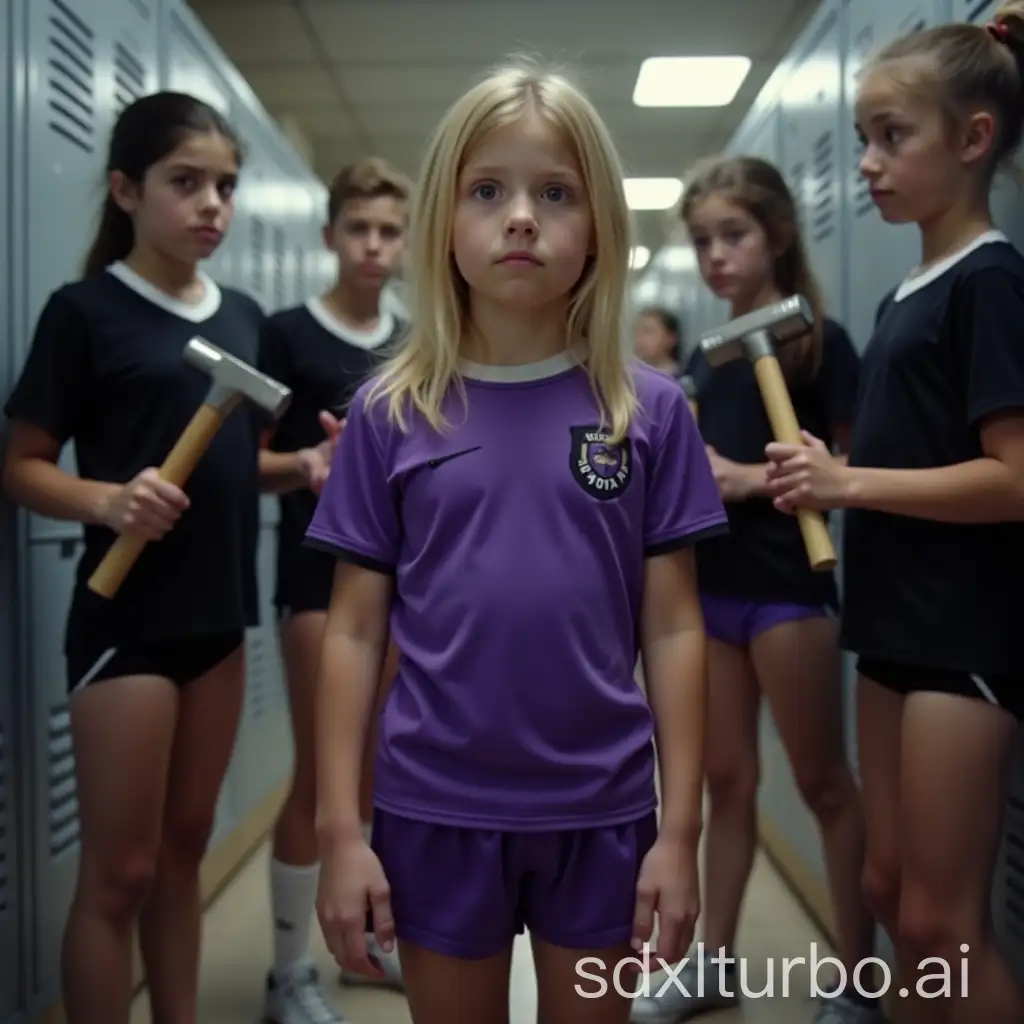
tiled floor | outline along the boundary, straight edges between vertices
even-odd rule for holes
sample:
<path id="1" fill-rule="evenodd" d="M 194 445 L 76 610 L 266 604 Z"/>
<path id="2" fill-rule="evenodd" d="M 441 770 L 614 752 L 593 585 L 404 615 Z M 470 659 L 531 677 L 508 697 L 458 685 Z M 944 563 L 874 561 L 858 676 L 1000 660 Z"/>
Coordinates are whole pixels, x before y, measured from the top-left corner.
<path id="1" fill-rule="evenodd" d="M 206 915 L 200 1009 L 200 1024 L 257 1024 L 260 1019 L 264 973 L 270 953 L 270 932 L 267 905 L 267 863 L 264 851 L 248 866 Z M 820 958 L 830 951 L 769 865 L 759 857 L 747 900 L 740 942 L 740 954 L 747 958 L 746 991 L 764 990 L 769 973 L 780 988 L 784 977 L 783 958 L 810 957 L 814 942 Z M 809 1024 L 815 1007 L 809 998 L 810 972 L 805 966 L 789 971 L 789 999 L 747 999 L 742 1009 L 704 1017 L 714 1024 Z M 392 993 L 335 988 L 337 1003 L 355 1024 L 409 1024 L 410 1018 L 403 997 Z M 512 1024 L 534 1024 L 536 995 L 528 941 L 516 950 L 511 992 Z M 138 1000 L 131 1024 L 149 1024 L 149 1013 L 144 998 Z M 319 940 L 315 949 L 327 979 L 334 975 L 324 945 Z M 827 984 L 827 969 L 821 970 L 821 983 Z"/>

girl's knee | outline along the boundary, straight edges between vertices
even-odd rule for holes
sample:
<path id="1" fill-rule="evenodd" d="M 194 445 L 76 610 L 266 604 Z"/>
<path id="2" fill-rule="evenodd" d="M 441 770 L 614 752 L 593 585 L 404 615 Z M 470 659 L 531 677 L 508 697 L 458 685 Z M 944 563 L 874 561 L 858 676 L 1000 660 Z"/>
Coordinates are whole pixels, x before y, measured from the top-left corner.
<path id="1" fill-rule="evenodd" d="M 851 778 L 844 764 L 804 764 L 798 761 L 794 765 L 795 780 L 802 797 L 809 810 L 820 820 L 829 820 L 843 811 L 848 805 L 854 791 Z"/>
<path id="2" fill-rule="evenodd" d="M 137 918 L 151 890 L 156 873 L 157 859 L 156 850 L 138 850 L 116 854 L 110 854 L 99 860 L 84 854 L 79 874 L 76 902 L 108 920 L 126 924 Z"/>
<path id="3" fill-rule="evenodd" d="M 871 913 L 890 935 L 894 935 L 899 917 L 900 905 L 900 867 L 897 859 L 874 856 L 869 853 L 862 870 L 862 890 L 865 901 Z"/>
<path id="4" fill-rule="evenodd" d="M 985 918 L 984 909 L 985 899 L 977 907 L 966 911 L 961 902 L 952 898 L 952 894 L 943 894 L 929 891 L 908 879 L 902 887 L 899 904 L 897 927 L 897 945 L 916 961 L 928 958 L 939 958 L 946 964 L 955 965 L 962 955 L 961 945 L 965 943 L 974 948 L 980 941 L 980 924 Z"/>
<path id="5" fill-rule="evenodd" d="M 205 855 L 214 826 L 214 813 L 198 812 L 169 816 L 165 823 L 161 846 L 161 860 L 170 859 L 179 864 L 198 864 Z"/>
<path id="6" fill-rule="evenodd" d="M 707 768 L 706 782 L 713 810 L 720 811 L 755 810 L 759 781 L 759 768 L 755 761 L 748 762 L 744 760 L 728 765 L 717 766 L 712 765 Z"/>

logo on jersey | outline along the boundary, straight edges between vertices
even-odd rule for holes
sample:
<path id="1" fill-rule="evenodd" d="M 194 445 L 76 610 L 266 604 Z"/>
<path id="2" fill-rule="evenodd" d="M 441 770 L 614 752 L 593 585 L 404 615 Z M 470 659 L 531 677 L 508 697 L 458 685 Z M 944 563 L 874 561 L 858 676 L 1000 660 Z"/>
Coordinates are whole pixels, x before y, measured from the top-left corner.
<path id="1" fill-rule="evenodd" d="M 619 443 L 612 443 L 609 435 L 596 426 L 571 428 L 570 470 L 578 484 L 590 495 L 599 500 L 608 500 L 620 497 L 629 485 L 632 474 L 632 449 L 628 438 Z"/>

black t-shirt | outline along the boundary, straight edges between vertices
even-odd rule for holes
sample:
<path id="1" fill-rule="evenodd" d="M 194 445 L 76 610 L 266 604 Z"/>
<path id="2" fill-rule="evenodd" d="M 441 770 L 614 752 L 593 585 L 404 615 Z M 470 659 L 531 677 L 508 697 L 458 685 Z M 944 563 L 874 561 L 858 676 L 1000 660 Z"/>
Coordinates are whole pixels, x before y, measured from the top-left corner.
<path id="1" fill-rule="evenodd" d="M 865 352 L 850 465 L 881 468 L 920 469 L 951 466 L 983 457 L 979 428 L 987 414 L 1024 408 L 1024 257 L 994 231 L 959 254 L 897 289 L 881 306 L 875 332 Z M 941 669 L 1024 675 L 1024 650 L 1020 642 L 1020 597 L 1024 568 L 1024 526 L 1018 523 L 974 525 L 950 524 L 872 511 L 848 510 L 845 520 L 843 646 L 863 656 Z"/>
<path id="2" fill-rule="evenodd" d="M 775 509 L 769 498 L 754 497 L 744 501 L 726 503 L 730 532 L 698 546 L 697 561 L 700 588 L 704 593 L 744 600 L 838 606 L 834 574 L 812 572 L 797 520 Z M 699 428 L 706 443 L 725 458 L 743 464 L 765 464 L 765 447 L 774 437 L 751 363 L 743 358 L 713 369 L 699 347 L 690 359 L 686 372 L 693 377 L 697 390 Z M 802 427 L 832 446 L 835 426 L 852 424 L 859 371 L 858 356 L 845 330 L 832 320 L 824 320 L 820 364 L 813 378 L 789 388 L 797 419 Z"/>
<path id="3" fill-rule="evenodd" d="M 279 312 L 266 320 L 260 346 L 260 369 L 293 390 L 292 402 L 274 431 L 270 444 L 271 451 L 292 452 L 318 445 L 326 437 L 318 417 L 323 409 L 343 418 L 357 390 L 401 340 L 405 326 L 388 313 L 383 314 L 377 328 L 373 332 L 357 333 L 338 323 L 317 298 L 301 306 Z M 319 499 L 311 490 L 303 489 L 283 494 L 280 499 L 279 552 L 279 564 L 301 547 Z"/>
<path id="4" fill-rule="evenodd" d="M 183 360 L 183 349 L 195 335 L 255 366 L 263 313 L 251 298 L 206 280 L 206 297 L 193 307 L 161 293 L 120 263 L 99 275 L 61 287 L 50 296 L 39 318 L 28 358 L 4 409 L 8 417 L 33 423 L 63 444 L 73 440 L 81 478 L 125 484 L 145 468 L 160 466 L 208 393 L 210 378 Z M 116 536 L 104 527 L 86 526 L 68 628 L 69 642 L 95 632 L 112 645 L 158 641 L 252 626 L 258 622 L 256 559 L 259 525 L 258 433 L 261 417 L 244 403 L 229 415 L 185 486 L 192 503 L 163 540 L 148 544 L 112 601 L 89 592 L 86 582 Z"/>

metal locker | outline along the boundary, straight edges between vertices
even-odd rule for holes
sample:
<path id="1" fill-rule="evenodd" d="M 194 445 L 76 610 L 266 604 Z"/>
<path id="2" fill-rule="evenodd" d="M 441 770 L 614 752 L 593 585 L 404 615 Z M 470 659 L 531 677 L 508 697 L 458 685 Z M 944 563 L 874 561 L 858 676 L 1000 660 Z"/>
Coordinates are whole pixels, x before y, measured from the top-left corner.
<path id="1" fill-rule="evenodd" d="M 97 80 L 102 59 L 100 38 L 102 14 L 83 0 L 37 0 L 26 5 L 27 15 L 28 134 L 27 217 L 30 228 L 27 244 L 29 317 L 34 321 L 52 291 L 78 274 L 99 205 L 98 188 L 102 186 L 104 132 Z M 31 515 L 28 530 L 33 538 L 66 536 L 75 529 L 67 524 Z M 75 473 L 74 445 L 67 446 L 61 456 L 60 467 Z M 32 337 L 29 331 L 23 340 L 26 346 Z M 54 245 L 54 237 L 64 240 L 64 244 Z"/>
<path id="2" fill-rule="evenodd" d="M 76 539 L 34 541 L 29 547 L 27 561 L 30 619 L 27 639 L 29 656 L 28 695 L 32 702 L 31 767 L 35 863 L 34 891 L 35 929 L 31 976 L 33 994 L 48 993 L 58 979 L 61 939 L 76 880 L 79 830 L 77 794 L 62 639 L 82 543 Z"/>
<path id="3" fill-rule="evenodd" d="M 845 261 L 848 314 L 847 327 L 855 344 L 862 350 L 872 335 L 877 308 L 884 296 L 900 282 L 920 258 L 920 235 L 915 225 L 890 225 L 883 222 L 870 196 L 868 184 L 858 169 L 864 150 L 857 137 L 855 125 L 855 103 L 860 76 L 865 60 L 879 48 L 900 35 L 938 23 L 936 0 L 897 5 L 880 0 L 858 0 L 847 7 L 847 58 L 843 117 L 845 133 L 850 141 L 847 174 L 849 257 Z"/>
<path id="4" fill-rule="evenodd" d="M 21 824 L 23 772 L 15 772 L 20 732 L 14 717 L 18 710 L 15 703 L 16 667 L 14 572 L 16 535 L 13 512 L 0 497 L 0 703 L 0 1022 L 10 1019 L 23 1005 L 22 981 L 24 944 L 21 929 Z M 5 199 L 0 204 L 0 392 L 9 393 L 13 356 L 12 292 L 10 270 L 13 263 L 8 201 L 11 185 L 12 136 L 15 130 L 8 103 L 0 104 L 0 195 Z M 11 0 L 0 0 L 0 88 L 8 96 L 15 95 L 13 84 L 14 56 L 9 47 L 15 38 L 14 11 Z"/>
<path id="5" fill-rule="evenodd" d="M 1024 743 L 1018 742 L 1012 770 L 1017 785 L 1008 798 L 1001 853 L 994 886 L 992 905 L 994 926 L 1010 968 L 1019 982 L 1024 985 L 1024 784 Z"/>
<path id="6" fill-rule="evenodd" d="M 824 292 L 826 305 L 831 314 L 841 321 L 845 317 L 842 270 L 845 253 L 843 244 L 841 211 L 843 184 L 840 170 L 844 146 L 840 137 L 841 57 L 841 29 L 839 11 L 830 6 L 817 24 L 782 91 L 781 167 L 794 192 L 810 257 Z"/>

